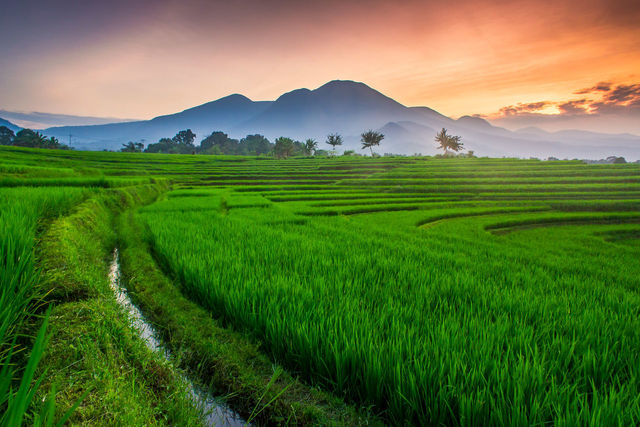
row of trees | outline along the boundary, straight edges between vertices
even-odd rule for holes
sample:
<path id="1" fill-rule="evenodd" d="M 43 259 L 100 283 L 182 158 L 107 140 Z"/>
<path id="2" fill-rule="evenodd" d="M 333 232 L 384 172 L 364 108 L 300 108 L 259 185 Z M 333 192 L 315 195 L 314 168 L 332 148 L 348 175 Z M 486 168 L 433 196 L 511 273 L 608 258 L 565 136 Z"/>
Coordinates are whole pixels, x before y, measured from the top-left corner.
<path id="1" fill-rule="evenodd" d="M 305 155 L 313 155 L 317 147 L 318 142 L 313 139 L 307 139 L 304 144 L 287 138 L 282 137 L 277 139 L 274 149 L 276 157 L 283 158 L 290 156 L 292 152 L 297 151 Z M 458 152 L 464 147 L 460 136 L 452 135 L 448 134 L 444 127 L 435 137 L 435 141 L 439 144 L 438 148 L 443 149 L 445 155 L 448 155 L 450 150 L 454 152 Z M 361 147 L 363 150 L 368 148 L 373 156 L 373 147 L 379 146 L 384 137 L 382 133 L 371 130 L 361 133 Z M 336 147 L 343 145 L 343 140 L 340 134 L 334 133 L 328 135 L 325 142 L 332 147 L 332 154 L 336 154 Z"/>
<path id="2" fill-rule="evenodd" d="M 163 153 L 176 154 L 194 154 L 255 155 L 263 155 L 272 153 L 274 150 L 274 145 L 268 139 L 261 135 L 249 135 L 239 140 L 231 138 L 225 133 L 217 130 L 202 140 L 198 146 L 195 145 L 196 134 L 189 129 L 178 132 L 173 138 L 162 138 L 156 143 L 149 144 L 145 149 L 143 144 L 131 142 L 124 144 L 120 151 L 129 152 Z"/>
<path id="3" fill-rule="evenodd" d="M 66 145 L 60 143 L 56 137 L 47 137 L 40 133 L 29 129 L 23 129 L 14 134 L 12 130 L 4 126 L 0 126 L 0 145 L 10 145 L 14 146 L 35 148 L 56 149 L 71 149 Z"/>
<path id="4" fill-rule="evenodd" d="M 214 132 L 202 140 L 199 146 L 194 145 L 196 134 L 188 129 L 179 132 L 172 138 L 162 138 L 156 143 L 151 143 L 145 148 L 143 142 L 129 142 L 123 145 L 120 151 L 125 152 L 136 152 L 182 154 L 215 154 L 238 155 L 273 155 L 278 158 L 287 158 L 293 156 L 303 156 L 326 155 L 327 151 L 318 149 L 318 141 L 311 138 L 303 142 L 286 137 L 278 137 L 273 144 L 263 135 L 249 135 L 239 140 L 230 138 L 226 133 L 219 131 Z M 373 146 L 378 146 L 384 137 L 381 133 L 370 130 L 361 134 L 362 149 L 369 148 L 373 156 Z M 328 135 L 326 143 L 332 147 L 331 154 L 335 155 L 337 146 L 343 145 L 343 139 L 340 134 L 334 133 Z"/>
<path id="5" fill-rule="evenodd" d="M 230 138 L 226 133 L 217 130 L 202 140 L 198 147 L 194 143 L 196 136 L 191 130 L 187 129 L 179 132 L 172 138 L 162 138 L 156 143 L 149 144 L 145 150 L 142 143 L 129 142 L 123 145 L 121 152 L 138 152 L 184 154 L 196 154 L 259 155 L 273 155 L 278 158 L 286 158 L 297 155 L 310 156 L 327 153 L 323 150 L 318 150 L 318 142 L 311 138 L 303 142 L 297 141 L 287 137 L 278 137 L 273 144 L 265 137 L 259 134 L 246 136 L 240 140 Z M 439 144 L 438 148 L 443 149 L 446 156 L 450 151 L 457 152 L 463 148 L 460 136 L 450 135 L 444 127 L 435 137 L 435 141 Z M 364 150 L 368 148 L 373 156 L 373 147 L 379 146 L 384 137 L 382 133 L 371 130 L 361 133 L 361 148 Z M 332 147 L 331 154 L 336 155 L 336 147 L 343 145 L 343 137 L 337 133 L 328 134 L 325 143 Z"/>
<path id="6" fill-rule="evenodd" d="M 297 141 L 287 137 L 278 137 L 273 144 L 265 137 L 259 134 L 248 135 L 240 140 L 230 138 L 226 133 L 219 131 L 214 132 L 202 140 L 199 146 L 194 145 L 196 134 L 189 129 L 178 132 L 173 138 L 162 138 L 156 143 L 149 144 L 145 150 L 143 142 L 129 142 L 123 145 L 120 151 L 125 152 L 137 152 L 183 154 L 197 154 L 258 155 L 273 155 L 278 158 L 286 158 L 298 155 L 306 156 L 319 155 L 326 155 L 327 151 L 318 149 L 318 142 L 314 139 L 308 139 L 304 142 Z M 28 129 L 22 129 L 16 134 L 10 129 L 4 126 L 0 126 L 0 145 L 9 145 L 36 148 L 59 149 L 71 149 L 66 145 L 61 143 L 54 137 L 47 138 L 39 132 Z M 457 152 L 463 148 L 460 136 L 449 135 L 444 127 L 436 136 L 435 140 L 446 156 L 450 151 Z M 378 147 L 384 138 L 384 134 L 371 130 L 361 133 L 361 146 L 363 150 L 368 148 L 373 156 L 373 147 Z M 337 133 L 328 134 L 325 143 L 332 147 L 331 154 L 336 155 L 336 147 L 343 145 L 343 137 Z"/>

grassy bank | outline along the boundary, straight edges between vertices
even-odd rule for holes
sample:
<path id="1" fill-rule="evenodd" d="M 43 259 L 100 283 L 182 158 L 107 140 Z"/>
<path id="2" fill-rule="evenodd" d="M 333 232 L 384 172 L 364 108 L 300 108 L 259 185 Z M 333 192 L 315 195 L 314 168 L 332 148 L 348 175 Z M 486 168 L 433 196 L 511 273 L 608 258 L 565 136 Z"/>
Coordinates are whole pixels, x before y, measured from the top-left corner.
<path id="1" fill-rule="evenodd" d="M 141 186 L 118 190 L 102 191 L 75 208 L 72 214 L 54 221 L 42 238 L 38 255 L 45 277 L 41 287 L 49 292 L 49 299 L 54 305 L 49 321 L 50 340 L 44 357 L 38 369 L 45 379 L 35 401 L 40 403 L 45 397 L 46 391 L 55 388 L 56 413 L 58 417 L 81 398 L 81 403 L 73 413 L 70 421 L 76 425 L 199 425 L 199 414 L 185 392 L 185 386 L 167 363 L 146 348 L 133 329 L 127 317 L 115 300 L 108 281 L 108 266 L 117 237 L 114 231 L 114 221 L 117 214 L 134 206 L 152 202 L 164 188 L 153 186 Z"/>

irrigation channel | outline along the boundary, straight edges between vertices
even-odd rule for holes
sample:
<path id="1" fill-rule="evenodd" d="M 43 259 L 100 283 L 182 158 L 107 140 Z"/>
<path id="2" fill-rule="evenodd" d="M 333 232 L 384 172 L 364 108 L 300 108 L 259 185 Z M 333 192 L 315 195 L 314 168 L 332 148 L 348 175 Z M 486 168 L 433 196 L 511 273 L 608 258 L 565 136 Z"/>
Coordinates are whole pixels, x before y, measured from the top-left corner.
<path id="1" fill-rule="evenodd" d="M 134 305 L 120 279 L 121 275 L 120 269 L 118 249 L 116 248 L 113 253 L 113 258 L 110 268 L 109 276 L 110 284 L 117 301 L 129 315 L 136 330 L 149 349 L 160 354 L 171 364 L 171 351 L 163 344 L 159 334 L 146 319 L 138 307 Z M 186 375 L 180 375 L 187 385 L 188 392 L 194 402 L 203 413 L 205 425 L 211 426 L 237 427 L 250 425 L 237 414 L 213 396 L 209 392 L 198 385 Z"/>

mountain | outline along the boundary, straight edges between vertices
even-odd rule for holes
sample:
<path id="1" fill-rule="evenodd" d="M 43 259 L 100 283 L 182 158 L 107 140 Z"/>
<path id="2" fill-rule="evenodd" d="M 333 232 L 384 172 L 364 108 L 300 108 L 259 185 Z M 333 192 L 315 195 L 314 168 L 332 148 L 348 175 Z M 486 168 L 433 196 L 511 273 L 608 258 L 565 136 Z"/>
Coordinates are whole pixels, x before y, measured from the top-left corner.
<path id="1" fill-rule="evenodd" d="M 0 126 L 4 126 L 8 128 L 14 132 L 15 133 L 21 130 L 22 128 L 14 124 L 7 120 L 0 118 Z"/>
<path id="2" fill-rule="evenodd" d="M 640 137 L 628 134 L 616 135 L 574 131 L 550 132 L 530 128 L 519 131 L 512 131 L 494 125 L 479 117 L 465 116 L 455 120 L 427 107 L 407 107 L 362 83 L 352 81 L 334 80 L 314 90 L 298 89 L 284 94 L 274 101 L 253 101 L 243 95 L 235 94 L 174 114 L 157 117 L 151 120 L 90 126 L 70 126 L 45 129 L 45 134 L 66 139 L 71 134 L 75 148 L 90 149 L 117 149 L 124 143 L 131 141 L 155 142 L 160 138 L 173 136 L 180 130 L 190 128 L 198 135 L 198 141 L 217 129 L 226 132 L 232 137 L 241 138 L 248 134 L 260 133 L 272 140 L 280 136 L 287 136 L 297 139 L 315 138 L 322 143 L 328 133 L 337 132 L 343 135 L 345 143 L 342 148 L 360 150 L 359 135 L 367 129 L 380 130 L 386 136 L 378 151 L 403 154 L 436 154 L 437 150 L 433 138 L 442 127 L 461 137 L 465 148 L 483 156 L 499 156 L 579 158 L 602 158 L 613 155 L 636 159 L 640 158 Z"/>
<path id="3" fill-rule="evenodd" d="M 332 130 L 345 134 L 358 134 L 367 129 L 379 127 L 380 123 L 407 118 L 408 108 L 361 83 L 346 81 L 332 81 L 314 90 L 300 89 L 284 94 L 265 109 L 262 113 L 232 129 L 239 133 L 253 133 L 257 128 L 260 132 L 273 136 L 279 136 L 285 129 L 287 135 L 299 139 L 308 137 L 323 138 Z"/>
<path id="4" fill-rule="evenodd" d="M 151 120 L 88 126 L 69 126 L 48 128 L 44 132 L 48 135 L 55 136 L 59 138 L 67 138 L 72 135 L 73 146 L 82 149 L 107 149 L 118 150 L 122 144 L 131 141 L 143 141 L 147 143 L 155 142 L 159 139 L 165 137 L 171 137 L 181 130 L 189 128 L 193 130 L 199 138 L 203 138 L 215 130 L 225 130 L 262 112 L 272 102 L 255 102 L 241 95 L 235 94 L 191 108 L 175 114 L 156 117 Z"/>
<path id="5" fill-rule="evenodd" d="M 149 123 L 154 126 L 190 126 L 193 128 L 207 128 L 217 125 L 227 127 L 232 126 L 249 119 L 261 113 L 273 103 L 266 101 L 255 102 L 244 96 L 239 94 L 235 94 L 195 107 L 188 109 L 176 114 L 161 116 L 154 118 Z"/>
<path id="6" fill-rule="evenodd" d="M 409 121 L 400 121 L 398 122 L 390 122 L 381 127 L 376 130 L 386 136 L 383 142 L 392 141 L 394 145 L 401 146 L 406 154 L 413 154 L 417 153 L 426 154 L 432 154 L 436 153 L 435 144 L 431 147 L 425 147 L 425 141 L 433 141 L 434 136 L 437 132 L 434 128 L 424 125 Z M 383 143 L 380 149 L 386 152 L 391 152 L 394 150 L 388 147 Z"/>
<path id="7" fill-rule="evenodd" d="M 76 126 L 91 125 L 106 124 L 118 122 L 127 122 L 134 121 L 131 119 L 109 118 L 105 117 L 80 116 L 61 114 L 57 114 L 38 112 L 22 112 L 16 111 L 0 110 L 0 116 L 6 119 L 18 124 L 23 127 L 33 129 L 42 129 L 55 126 Z"/>

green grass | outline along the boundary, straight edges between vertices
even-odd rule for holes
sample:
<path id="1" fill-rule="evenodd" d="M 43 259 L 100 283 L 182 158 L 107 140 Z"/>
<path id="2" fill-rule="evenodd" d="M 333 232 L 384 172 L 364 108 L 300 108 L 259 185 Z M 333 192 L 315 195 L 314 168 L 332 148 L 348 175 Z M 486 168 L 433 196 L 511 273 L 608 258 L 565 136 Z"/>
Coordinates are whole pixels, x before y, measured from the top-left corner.
<path id="1" fill-rule="evenodd" d="M 19 425 L 39 383 L 37 380 L 30 389 L 33 378 L 33 373 L 42 355 L 43 347 L 47 339 L 46 327 L 42 327 L 37 335 L 29 336 L 26 324 L 39 307 L 39 302 L 45 295 L 37 286 L 40 279 L 34 256 L 34 248 L 37 231 L 43 221 L 52 219 L 66 211 L 86 195 L 86 191 L 81 189 L 64 189 L 60 188 L 36 189 L 31 188 L 19 191 L 12 189 L 0 189 L 0 279 L 0 412 L 5 413 L 0 419 L 1 425 Z"/>
<path id="2" fill-rule="evenodd" d="M 146 312 L 151 313 L 151 320 L 161 328 L 173 354 L 183 368 L 202 379 L 203 385 L 211 388 L 220 396 L 227 396 L 227 402 L 247 420 L 260 424 L 280 424 L 284 422 L 299 425 L 378 425 L 379 421 L 365 413 L 361 414 L 334 397 L 318 389 L 307 387 L 299 380 L 284 372 L 261 352 L 258 346 L 242 334 L 226 329 L 204 309 L 181 294 L 179 286 L 165 276 L 152 257 L 144 237 L 146 227 L 130 212 L 119 217 L 118 225 L 120 238 L 119 242 L 122 271 L 128 288 L 136 300 Z"/>
<path id="3" fill-rule="evenodd" d="M 106 420 L 125 419 L 132 424 L 144 424 L 152 418 L 163 423 L 190 419 L 187 406 L 170 405 L 148 380 L 145 352 L 136 348 L 135 337 L 122 332 L 117 314 L 109 305 L 98 278 L 104 276 L 104 255 L 118 240 L 122 246 L 123 267 L 137 301 L 155 321 L 183 366 L 217 388 L 243 414 L 259 413 L 258 423 L 349 424 L 375 421 L 334 396 L 365 407 L 390 424 L 493 425 L 497 424 L 632 425 L 640 423 L 640 383 L 637 350 L 640 346 L 640 238 L 640 165 L 589 165 L 574 161 L 545 162 L 513 159 L 340 158 L 272 160 L 247 157 L 179 156 L 108 153 L 55 152 L 1 147 L 0 182 L 15 187 L 0 189 L 19 196 L 30 191 L 80 191 L 76 204 L 88 193 L 136 194 L 136 202 L 111 197 L 87 210 L 81 220 L 74 214 L 51 224 L 36 209 L 30 218 L 29 251 L 44 255 L 57 248 L 47 259 L 67 262 L 41 265 L 52 286 L 50 298 L 65 302 L 54 310 L 48 327 L 55 332 L 49 347 L 52 371 L 61 371 L 45 381 L 38 398 L 55 382 L 65 391 L 56 412 L 72 406 L 81 388 L 93 386 L 101 392 L 89 393 L 87 408 L 78 407 L 75 421 L 87 424 L 101 415 Z M 130 365 L 132 390 L 118 396 L 109 391 L 123 387 L 113 370 L 116 364 Z M 156 196 L 151 189 L 168 179 L 176 189 L 134 214 L 127 210 Z M 106 237 L 89 244 L 78 244 L 85 230 L 97 230 Z M 82 334 L 88 336 L 80 352 L 70 353 L 66 345 Z M 62 359 L 84 353 L 78 367 L 61 364 Z M 272 361 L 288 371 L 274 377 Z M 56 225 L 65 223 L 74 230 L 64 235 Z M 124 209 L 115 233 L 110 222 Z M 122 409 L 116 414 L 108 412 L 114 404 Z M 34 236 L 47 236 L 37 245 Z"/>
<path id="4" fill-rule="evenodd" d="M 221 209 L 220 196 L 188 198 L 188 189 L 142 211 L 152 233 L 151 241 L 160 262 L 174 272 L 192 298 L 237 327 L 264 341 L 269 352 L 294 372 L 357 401 L 373 405 L 394 423 L 497 424 L 586 423 L 601 422 L 632 424 L 640 421 L 639 383 L 634 349 L 640 344 L 637 328 L 638 253 L 607 242 L 597 234 L 599 227 L 620 227 L 637 220 L 639 192 L 634 188 L 639 172 L 636 166 L 631 179 L 603 178 L 596 184 L 586 175 L 561 186 L 556 179 L 538 179 L 542 184 L 526 184 L 507 173 L 494 179 L 495 185 L 474 177 L 418 186 L 393 179 L 349 183 L 360 190 L 380 189 L 378 197 L 352 198 L 332 203 L 334 191 L 331 185 L 308 196 L 297 186 L 280 187 L 281 194 L 273 198 L 258 178 L 254 187 L 244 186 L 241 194 L 263 194 L 274 203 L 268 207 L 242 210 Z M 399 190 L 463 195 L 459 202 L 432 200 L 398 202 L 383 195 Z M 501 238 L 484 230 L 539 225 L 540 237 L 530 235 L 534 230 L 521 228 L 523 238 Z M 508 161 L 504 165 L 525 175 L 527 162 Z M 619 192 L 630 194 L 625 202 L 603 199 Z M 546 195 L 532 203 L 526 198 L 539 193 Z M 294 220 L 299 215 L 314 215 L 310 221 Z M 585 197 L 596 190 L 602 199 Z M 469 191 L 473 183 L 482 193 Z M 575 163 L 577 174 L 585 165 Z M 507 194 L 499 201 L 492 196 Z"/>
<path id="5" fill-rule="evenodd" d="M 71 408 L 81 398 L 83 403 L 71 414 L 70 422 L 77 425 L 199 425 L 199 413 L 189 399 L 185 385 L 174 370 L 160 355 L 152 353 L 138 337 L 127 316 L 115 300 L 108 279 L 109 262 L 117 237 L 114 231 L 116 214 L 130 207 L 153 200 L 161 189 L 147 186 L 128 190 L 118 190 L 96 195 L 78 206 L 72 214 L 54 222 L 43 235 L 40 247 L 40 258 L 47 275 L 41 286 L 52 289 L 48 296 L 55 302 L 50 321 L 51 338 L 40 367 L 44 391 L 56 387 L 55 402 L 58 416 Z M 43 390 L 38 396 L 43 400 L 46 395 Z"/>

